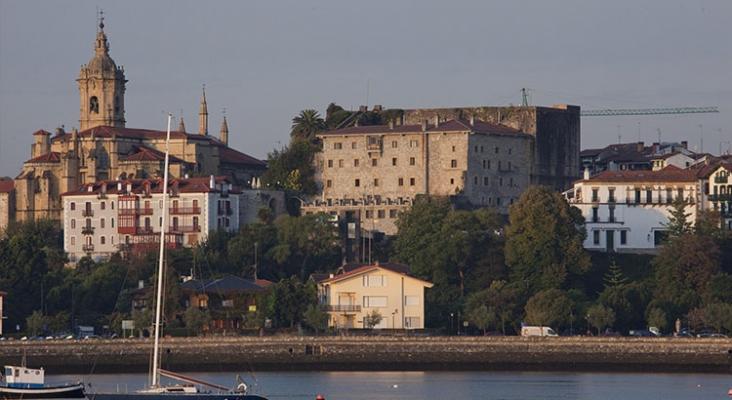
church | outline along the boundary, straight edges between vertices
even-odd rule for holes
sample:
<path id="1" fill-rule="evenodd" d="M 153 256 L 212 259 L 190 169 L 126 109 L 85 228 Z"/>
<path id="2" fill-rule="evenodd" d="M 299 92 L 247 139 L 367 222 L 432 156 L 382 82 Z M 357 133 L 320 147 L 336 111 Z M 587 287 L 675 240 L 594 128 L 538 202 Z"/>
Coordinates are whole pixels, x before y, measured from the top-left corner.
<path id="1" fill-rule="evenodd" d="M 18 221 L 47 218 L 61 221 L 63 212 L 61 194 L 85 184 L 109 180 L 154 179 L 163 177 L 166 140 L 166 131 L 126 128 L 125 103 L 126 80 L 124 68 L 118 67 L 109 54 L 109 45 L 101 17 L 94 47 L 94 54 L 89 62 L 81 67 L 78 79 L 80 100 L 79 128 L 67 132 L 61 127 L 53 133 L 43 130 L 34 131 L 31 158 L 23 163 L 23 171 L 14 179 L 15 197 L 14 217 Z M 199 128 L 197 133 L 187 133 L 182 117 L 177 130 L 170 133 L 170 178 L 226 176 L 233 186 L 244 189 L 257 187 L 259 179 L 267 167 L 267 163 L 228 147 L 229 130 L 224 116 L 218 138 L 209 134 L 207 105 L 204 87 L 199 114 Z"/>

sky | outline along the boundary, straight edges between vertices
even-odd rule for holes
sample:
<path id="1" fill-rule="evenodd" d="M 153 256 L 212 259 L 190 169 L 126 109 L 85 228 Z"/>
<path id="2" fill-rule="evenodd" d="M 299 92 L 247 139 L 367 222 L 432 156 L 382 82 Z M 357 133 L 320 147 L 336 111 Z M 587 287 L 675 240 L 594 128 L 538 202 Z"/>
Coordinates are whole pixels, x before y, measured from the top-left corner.
<path id="1" fill-rule="evenodd" d="M 573 104 L 586 110 L 675 107 L 719 107 L 716 114 L 581 117 L 581 148 L 596 148 L 619 142 L 688 141 L 691 150 L 720 154 L 732 147 L 732 0 L 625 0 L 603 1 L 561 0 L 474 0 L 264 1 L 112 0 L 82 1 L 0 0 L 0 176 L 17 177 L 29 156 L 35 130 L 79 127 L 78 69 L 93 57 L 99 10 L 103 10 L 112 60 L 124 68 L 128 80 L 125 101 L 127 127 L 166 130 L 168 113 L 184 118 L 188 132 L 197 132 L 201 91 L 205 84 L 209 115 L 209 133 L 218 136 L 224 113 L 228 121 L 230 147 L 261 159 L 288 143 L 292 119 L 303 109 L 316 109 L 322 116 L 331 101 L 349 110 L 378 104 L 385 108 L 417 108 L 521 105 L 521 88 L 529 88 L 532 105 Z"/>

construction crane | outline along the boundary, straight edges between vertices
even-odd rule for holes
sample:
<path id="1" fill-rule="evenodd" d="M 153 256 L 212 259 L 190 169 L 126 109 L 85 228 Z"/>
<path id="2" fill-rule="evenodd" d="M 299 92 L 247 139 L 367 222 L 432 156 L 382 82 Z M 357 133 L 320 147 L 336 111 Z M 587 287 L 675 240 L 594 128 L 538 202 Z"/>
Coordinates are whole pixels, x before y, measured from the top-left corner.
<path id="1" fill-rule="evenodd" d="M 594 110 L 580 110 L 580 116 L 605 116 L 628 115 L 645 115 L 668 114 L 682 114 L 705 113 L 717 113 L 719 112 L 717 107 L 684 107 L 680 108 L 663 108 L 641 109 L 616 109 Z"/>

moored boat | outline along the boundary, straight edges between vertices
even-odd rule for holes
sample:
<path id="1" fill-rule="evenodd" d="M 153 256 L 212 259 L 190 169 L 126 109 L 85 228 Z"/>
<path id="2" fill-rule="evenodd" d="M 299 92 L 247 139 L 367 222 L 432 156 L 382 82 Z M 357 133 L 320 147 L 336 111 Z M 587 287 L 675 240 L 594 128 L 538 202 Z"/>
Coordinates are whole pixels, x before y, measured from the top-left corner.
<path id="1" fill-rule="evenodd" d="M 87 398 L 83 382 L 79 382 L 55 385 L 49 385 L 45 384 L 45 372 L 42 368 L 36 369 L 23 366 L 6 366 L 4 368 L 4 375 L 1 380 L 0 391 L 0 399 L 26 399 L 30 400 L 37 399 L 83 399 Z"/>

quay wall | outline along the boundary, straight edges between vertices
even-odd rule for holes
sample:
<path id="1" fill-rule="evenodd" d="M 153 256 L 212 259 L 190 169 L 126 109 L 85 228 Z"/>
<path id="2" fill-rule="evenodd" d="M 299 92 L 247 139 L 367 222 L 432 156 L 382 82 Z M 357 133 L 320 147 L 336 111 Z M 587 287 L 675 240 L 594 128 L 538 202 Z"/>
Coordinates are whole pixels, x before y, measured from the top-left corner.
<path id="1" fill-rule="evenodd" d="M 251 337 L 165 338 L 161 345 L 163 368 L 179 372 L 210 371 L 274 371 L 403 370 L 407 371 L 434 370 L 495 371 L 524 370 L 683 372 L 730 373 L 732 339 L 612 338 L 430 337 L 334 337 L 266 336 Z M 0 365 L 20 364 L 24 355 L 29 367 L 44 367 L 48 374 L 146 372 L 153 348 L 149 339 L 89 339 L 85 340 L 0 341 Z"/>

